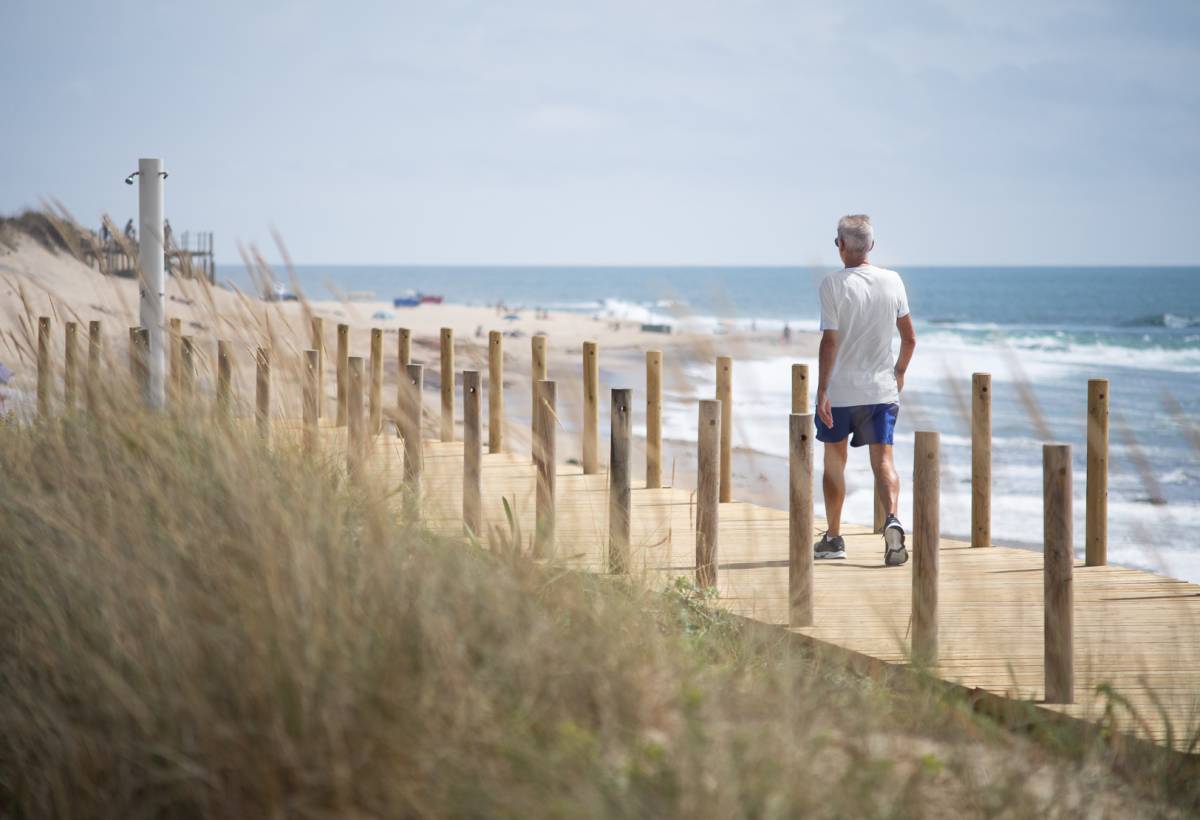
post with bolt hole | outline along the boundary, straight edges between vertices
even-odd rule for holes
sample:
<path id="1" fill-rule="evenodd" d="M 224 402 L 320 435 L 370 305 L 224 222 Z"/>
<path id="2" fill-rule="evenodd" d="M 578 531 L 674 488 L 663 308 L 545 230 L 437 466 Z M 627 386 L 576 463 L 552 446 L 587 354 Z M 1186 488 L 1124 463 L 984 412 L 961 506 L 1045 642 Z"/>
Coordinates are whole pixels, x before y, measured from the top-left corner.
<path id="1" fill-rule="evenodd" d="M 316 354 L 316 361 L 313 369 L 317 387 L 317 419 L 323 413 L 321 408 L 324 372 L 325 354 L 324 331 L 324 322 L 322 317 L 311 317 L 311 348 Z"/>
<path id="2" fill-rule="evenodd" d="M 809 388 L 809 369 L 807 364 L 796 363 L 792 365 L 792 414 L 808 414 Z"/>
<path id="3" fill-rule="evenodd" d="M 598 399 L 599 387 L 598 352 L 596 341 L 584 341 L 582 349 L 583 386 L 582 460 L 582 469 L 585 474 L 596 474 L 599 468 L 598 449 L 599 405 Z"/>
<path id="4" fill-rule="evenodd" d="M 64 370 L 64 411 L 72 414 L 76 409 L 78 398 L 78 325 L 74 322 L 66 322 L 65 327 Z"/>
<path id="5" fill-rule="evenodd" d="M 722 403 L 718 400 L 700 400 L 699 407 L 696 511 L 696 585 L 703 589 L 717 586 L 717 579 L 720 466 L 720 448 L 722 428 Z"/>
<path id="6" fill-rule="evenodd" d="M 463 393 L 464 429 L 463 510 L 464 526 L 467 533 L 478 537 L 483 534 L 482 495 L 481 481 L 482 477 L 481 382 L 479 371 L 465 370 L 462 375 Z"/>
<path id="7" fill-rule="evenodd" d="M 85 390 L 88 412 L 93 415 L 98 411 L 101 358 L 103 350 L 103 339 L 101 322 L 93 319 L 89 322 L 88 337 L 88 367 Z"/>
<path id="8" fill-rule="evenodd" d="M 369 410 L 369 418 L 368 437 L 374 437 L 382 431 L 383 410 L 382 403 L 383 357 L 383 331 L 378 328 L 371 329 L 370 346 Z"/>
<path id="9" fill-rule="evenodd" d="M 404 440 L 404 471 L 405 481 L 414 501 L 413 510 L 418 510 L 416 502 L 419 498 L 423 466 L 422 434 L 423 384 L 423 365 L 410 363 L 404 369 L 402 404 L 401 409 L 401 434 Z"/>
<path id="10" fill-rule="evenodd" d="M 364 385 L 364 365 L 362 357 L 348 357 L 347 406 L 347 425 L 348 429 L 347 458 L 348 471 L 352 479 L 361 479 L 363 475 L 363 463 L 366 451 L 366 421 L 364 417 L 363 399 Z"/>
<path id="11" fill-rule="evenodd" d="M 455 413 L 455 380 L 454 357 L 454 338 L 452 328 L 443 327 L 440 332 L 440 380 L 441 410 L 440 425 L 441 441 L 450 442 L 454 441 Z"/>
<path id="12" fill-rule="evenodd" d="M 789 624 L 794 627 L 813 626 L 813 458 L 814 418 L 812 414 L 793 414 L 789 418 Z"/>
<path id="13" fill-rule="evenodd" d="M 336 392 L 337 390 L 337 398 L 336 426 L 341 427 L 347 426 L 348 373 L 349 343 L 349 326 L 345 324 L 338 324 L 337 331 Z"/>
<path id="14" fill-rule="evenodd" d="M 991 409 L 991 375 L 986 373 L 974 373 L 972 378 L 972 524 L 971 547 L 991 547 L 990 515 L 991 497 L 992 438 Z"/>
<path id="15" fill-rule="evenodd" d="M 918 431 L 915 435 L 913 489 L 912 637 L 912 654 L 915 664 L 935 666 L 938 659 L 938 592 L 940 513 L 939 437 L 937 432 Z"/>
<path id="16" fill-rule="evenodd" d="M 630 565 L 631 496 L 630 463 L 631 414 L 632 389 L 612 389 L 611 394 L 610 454 L 609 467 L 609 572 L 617 574 L 629 573 Z"/>
<path id="17" fill-rule="evenodd" d="M 1085 566 L 1102 566 L 1107 564 L 1107 515 L 1108 485 L 1109 413 L 1109 383 L 1107 379 L 1094 379 L 1088 381 L 1088 408 L 1085 531 Z"/>

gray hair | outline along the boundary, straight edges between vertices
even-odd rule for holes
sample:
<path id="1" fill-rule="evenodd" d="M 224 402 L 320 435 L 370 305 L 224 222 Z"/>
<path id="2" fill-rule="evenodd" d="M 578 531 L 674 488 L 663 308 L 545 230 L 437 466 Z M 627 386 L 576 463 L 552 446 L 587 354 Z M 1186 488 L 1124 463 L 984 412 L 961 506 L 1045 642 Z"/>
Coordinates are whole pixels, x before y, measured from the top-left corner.
<path id="1" fill-rule="evenodd" d="M 848 251 L 864 253 L 868 252 L 872 249 L 874 241 L 873 228 L 869 216 L 864 214 L 842 216 L 838 223 L 837 234 L 842 247 Z"/>

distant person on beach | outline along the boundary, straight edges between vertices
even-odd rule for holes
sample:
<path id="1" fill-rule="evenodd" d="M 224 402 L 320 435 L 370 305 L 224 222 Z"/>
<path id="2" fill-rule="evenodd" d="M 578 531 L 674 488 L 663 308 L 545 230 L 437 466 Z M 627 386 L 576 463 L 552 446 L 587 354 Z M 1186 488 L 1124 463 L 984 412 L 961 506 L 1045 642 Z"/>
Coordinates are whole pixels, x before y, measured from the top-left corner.
<path id="1" fill-rule="evenodd" d="M 136 240 L 136 231 L 134 226 L 134 222 L 131 217 L 127 222 L 124 231 L 125 237 L 131 240 Z"/>
<path id="2" fill-rule="evenodd" d="M 816 559 L 845 558 L 845 545 L 840 533 L 841 513 L 845 495 L 844 473 L 849 446 L 868 445 L 877 491 L 887 515 L 884 530 L 884 564 L 897 567 L 907 561 L 904 530 L 898 518 L 899 480 L 893 461 L 893 433 L 899 410 L 899 399 L 916 340 L 904 285 L 898 273 L 869 264 L 868 255 L 874 246 L 873 228 L 868 215 L 848 215 L 839 220 L 835 242 L 845 268 L 824 278 L 820 285 L 821 329 L 816 415 L 816 438 L 824 443 L 823 489 L 828 529 L 813 548 Z M 898 359 L 892 359 L 893 328 L 899 331 L 901 342 Z"/>

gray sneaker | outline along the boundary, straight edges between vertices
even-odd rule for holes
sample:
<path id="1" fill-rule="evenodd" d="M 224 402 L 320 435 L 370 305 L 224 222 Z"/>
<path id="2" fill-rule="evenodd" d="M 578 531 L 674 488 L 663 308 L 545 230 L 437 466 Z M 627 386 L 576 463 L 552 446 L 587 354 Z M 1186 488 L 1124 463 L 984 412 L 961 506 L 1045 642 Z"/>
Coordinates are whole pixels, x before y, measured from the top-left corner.
<path id="1" fill-rule="evenodd" d="M 885 547 L 884 561 L 886 566 L 900 566 L 907 562 L 908 556 L 905 544 L 905 531 L 896 516 L 888 514 L 883 532 Z"/>
<path id="2" fill-rule="evenodd" d="M 842 536 L 829 536 L 827 531 L 814 546 L 814 557 L 817 559 L 845 559 L 845 545 Z"/>

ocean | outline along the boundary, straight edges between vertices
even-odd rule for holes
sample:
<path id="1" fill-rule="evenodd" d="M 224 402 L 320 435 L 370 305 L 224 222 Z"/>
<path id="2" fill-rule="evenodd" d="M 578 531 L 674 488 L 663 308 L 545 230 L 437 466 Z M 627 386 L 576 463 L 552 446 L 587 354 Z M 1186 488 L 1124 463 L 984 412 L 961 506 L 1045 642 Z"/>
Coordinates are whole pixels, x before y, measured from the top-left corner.
<path id="1" fill-rule="evenodd" d="M 1108 378 L 1111 384 L 1109 560 L 1200 582 L 1200 293 L 1200 268 L 902 267 L 919 341 L 907 381 L 897 433 L 897 463 L 905 486 L 901 510 L 907 509 L 914 429 L 939 430 L 943 470 L 942 527 L 947 536 L 966 536 L 970 529 L 970 380 L 972 372 L 990 372 L 993 379 L 993 532 L 996 542 L 1036 546 L 1041 540 L 1041 428 L 1054 440 L 1072 444 L 1075 463 L 1075 541 L 1082 556 L 1087 379 Z M 439 294 L 452 302 L 563 310 L 621 320 L 688 326 L 718 334 L 735 325 L 770 330 L 818 328 L 817 284 L 826 271 L 808 268 L 700 267 L 540 267 L 300 266 L 295 270 L 295 284 L 313 299 L 366 290 L 385 300 L 408 290 Z M 737 444 L 772 458 L 785 458 L 790 364 L 801 357 L 736 362 L 734 379 Z M 665 397 L 664 436 L 695 440 L 695 398 L 712 394 L 712 368 L 696 368 L 693 394 Z M 870 474 L 865 452 L 851 455 L 847 510 L 870 510 Z M 1027 383 L 1042 416 L 1040 429 L 1018 396 L 1018 385 Z M 221 274 L 245 287 L 244 271 L 222 269 Z"/>

